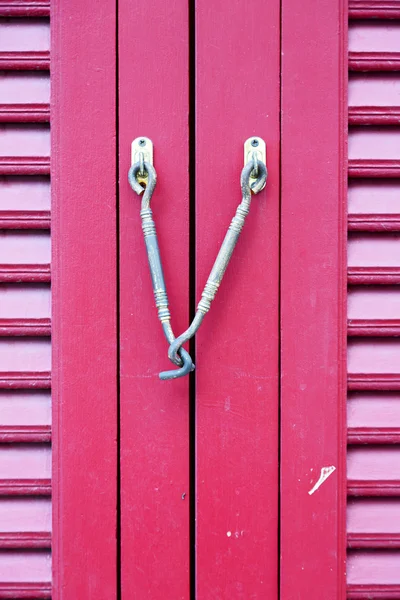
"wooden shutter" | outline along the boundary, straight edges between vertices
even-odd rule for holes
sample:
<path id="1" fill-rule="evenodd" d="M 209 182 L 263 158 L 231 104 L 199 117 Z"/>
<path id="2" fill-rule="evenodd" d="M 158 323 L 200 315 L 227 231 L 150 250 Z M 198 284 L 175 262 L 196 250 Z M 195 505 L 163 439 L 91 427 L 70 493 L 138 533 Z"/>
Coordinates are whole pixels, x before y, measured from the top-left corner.
<path id="1" fill-rule="evenodd" d="M 0 598 L 50 598 L 51 594 L 51 402 L 50 393 L 51 369 L 50 320 L 50 118 L 50 39 L 48 3 L 4 2 L 0 3 L 0 259 L 0 573 Z"/>
<path id="2" fill-rule="evenodd" d="M 52 3 L 52 48 L 50 57 L 50 2 L 0 1 L 0 365 L 0 598 L 93 598 L 109 600 L 116 595 L 116 271 L 115 58 L 115 8 L 112 2 L 90 3 Z M 52 63 L 52 166 L 50 170 L 50 58 Z M 50 220 L 52 220 L 52 262 L 50 240 Z M 100 31 L 106 38 L 99 44 Z M 52 328 L 53 358 L 50 339 Z"/>
<path id="3" fill-rule="evenodd" d="M 346 595 L 345 583 L 346 433 L 345 425 L 346 379 L 346 267 L 347 99 L 347 15 L 346 2 L 329 0 L 314 1 L 282 0 L 282 94 L 281 133 L 282 137 L 281 240 L 281 594 L 282 600 L 320 600 L 324 598 L 343 600 Z M 321 475 L 328 477 L 319 485 Z"/>
<path id="4" fill-rule="evenodd" d="M 350 5 L 349 44 L 349 225 L 348 248 L 349 286 L 348 305 L 348 454 L 347 565 L 348 597 L 355 600 L 371 598 L 398 598 L 400 594 L 400 454 L 400 344 L 398 340 L 400 317 L 400 290 L 397 285 L 400 281 L 400 134 L 399 123 L 400 107 L 400 4 L 396 2 L 366 2 L 352 1 Z"/>
<path id="5" fill-rule="evenodd" d="M 196 5 L 196 101 L 195 158 L 196 280 L 194 301 L 198 301 L 227 228 L 241 198 L 240 175 L 243 165 L 243 142 L 254 134 L 262 137 L 267 143 L 268 180 L 265 190 L 253 197 L 249 214 L 218 294 L 196 337 L 195 408 L 195 455 L 191 459 L 196 479 L 195 526 L 196 542 L 195 581 L 197 598 L 276 598 L 278 583 L 278 310 L 279 288 L 279 200 L 280 180 L 279 83 L 280 17 L 279 2 L 274 0 L 238 1 L 233 3 L 227 0 L 212 5 L 206 0 L 197 0 Z"/>
<path id="6" fill-rule="evenodd" d="M 120 385 L 121 543 L 121 583 L 123 599 L 144 598 L 159 600 L 166 598 L 187 598 L 190 592 L 189 553 L 189 510 L 191 499 L 189 476 L 189 377 L 171 381 L 160 381 L 158 371 L 171 368 L 167 354 L 168 346 L 157 318 L 140 218 L 141 198 L 130 189 L 127 177 L 131 162 L 131 141 L 140 136 L 147 136 L 154 142 L 154 163 L 157 173 L 157 185 L 151 204 L 157 229 L 174 330 L 177 336 L 187 327 L 189 304 L 189 140 L 188 4 L 186 0 L 136 2 L 121 0 L 119 4 L 119 63 L 118 67 L 119 105 L 119 167 Z"/>
<path id="7" fill-rule="evenodd" d="M 117 597 L 117 304 L 117 239 L 116 208 L 117 187 L 116 142 L 116 8 L 114 0 L 90 1 L 52 0 L 52 76 L 52 169 L 52 324 L 53 358 L 52 386 L 53 422 L 53 597 L 57 600 L 83 599 L 112 600 Z"/>

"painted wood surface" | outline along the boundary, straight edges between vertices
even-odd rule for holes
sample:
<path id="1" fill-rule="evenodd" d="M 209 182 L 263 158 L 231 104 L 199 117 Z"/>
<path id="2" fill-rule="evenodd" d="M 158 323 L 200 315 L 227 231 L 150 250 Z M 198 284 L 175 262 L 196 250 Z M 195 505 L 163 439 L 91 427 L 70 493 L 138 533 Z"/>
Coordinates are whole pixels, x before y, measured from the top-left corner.
<path id="1" fill-rule="evenodd" d="M 91 598 L 110 600 L 117 597 L 117 519 L 117 372 L 116 287 L 117 283 L 116 210 L 116 25 L 115 2 L 108 0 L 81 3 L 53 0 L 52 5 L 52 219 L 53 361 L 52 384 L 53 406 L 53 599 Z"/>
<path id="2" fill-rule="evenodd" d="M 380 15 L 367 13 L 365 21 L 355 18 L 357 14 L 350 12 L 349 35 L 349 198 L 348 266 L 350 270 L 364 269 L 365 274 L 380 271 L 387 276 L 371 282 L 367 279 L 350 281 L 348 309 L 348 436 L 347 473 L 348 483 L 347 534 L 348 557 L 347 566 L 348 597 L 362 599 L 371 598 L 394 598 L 399 596 L 400 494 L 399 448 L 400 438 L 399 366 L 400 346 L 398 339 L 400 311 L 399 292 L 395 275 L 400 266 L 398 226 L 400 212 L 398 179 L 390 178 L 400 156 L 400 139 L 399 120 L 394 118 L 400 104 L 398 73 L 388 72 L 388 59 L 393 72 L 396 67 L 395 57 L 399 50 L 399 2 L 391 2 L 386 7 L 390 21 L 373 18 Z M 358 64 L 368 64 L 375 72 L 353 72 Z M 364 178 L 368 163 L 372 178 Z M 377 60 L 378 53 L 387 60 Z"/>
<path id="3" fill-rule="evenodd" d="M 120 330 L 120 444 L 121 470 L 121 575 L 122 599 L 188 599 L 189 595 L 189 407 L 188 378 L 166 382 L 158 380 L 158 372 L 172 367 L 167 356 L 168 347 L 157 318 L 140 218 L 140 199 L 129 187 L 127 177 L 130 161 L 130 142 L 138 136 L 148 136 L 154 142 L 154 162 L 159 181 L 151 203 L 157 228 L 172 316 L 172 324 L 176 333 L 183 331 L 188 324 L 189 197 L 188 150 L 188 4 L 183 0 L 154 0 L 144 3 L 121 0 L 119 4 L 119 140 Z"/>
<path id="4" fill-rule="evenodd" d="M 51 370 L 50 311 L 50 182 L 48 177 L 50 160 L 49 113 L 43 118 L 42 106 L 49 107 L 49 79 L 48 64 L 43 64 L 43 70 L 33 76 L 31 71 L 21 70 L 35 56 L 50 55 L 50 28 L 48 13 L 37 18 L 37 12 L 26 11 L 23 20 L 18 12 L 9 13 L 9 4 L 0 3 L 0 63 L 6 70 L 1 73 L 0 95 L 0 333 L 0 598 L 19 598 L 26 597 L 49 598 L 51 594 L 51 540 L 52 536 L 51 467 L 52 456 L 50 445 L 52 435 L 50 385 Z M 14 61 L 16 57 L 25 57 L 22 62 Z"/>
<path id="5" fill-rule="evenodd" d="M 250 213 L 217 296 L 196 337 L 196 592 L 198 598 L 276 598 L 278 582 L 278 284 L 279 246 L 279 114 L 280 10 L 278 1 L 231 2 L 223 1 L 213 5 L 205 0 L 197 0 L 196 8 L 196 300 L 198 300 L 227 228 L 241 198 L 240 175 L 243 165 L 243 143 L 251 135 L 261 136 L 267 143 L 268 182 L 265 190 L 253 198 Z"/>
<path id="6" fill-rule="evenodd" d="M 282 0 L 282 138 L 281 277 L 281 568 L 280 587 L 282 600 L 334 598 L 343 600 L 346 596 L 345 579 L 346 434 L 345 427 L 346 373 L 346 197 L 347 161 L 346 138 L 347 15 L 345 2 L 327 0 L 299 3 L 294 0 Z M 322 483 L 321 474 L 327 477 Z"/>

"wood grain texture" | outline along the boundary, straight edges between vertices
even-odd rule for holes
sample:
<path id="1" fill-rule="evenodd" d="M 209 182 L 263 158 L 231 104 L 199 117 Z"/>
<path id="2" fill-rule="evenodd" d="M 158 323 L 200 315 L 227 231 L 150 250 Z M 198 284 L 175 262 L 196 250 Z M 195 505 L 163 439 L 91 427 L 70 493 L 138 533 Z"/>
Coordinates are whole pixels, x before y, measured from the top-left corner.
<path id="1" fill-rule="evenodd" d="M 143 135 L 152 139 L 154 146 L 154 162 L 158 179 L 152 203 L 172 315 L 172 324 L 176 334 L 181 333 L 188 325 L 189 261 L 188 86 L 188 4 L 186 0 L 150 0 L 145 3 L 119 0 L 119 88 L 120 308 L 121 488 L 121 575 L 122 599 L 147 598 L 152 600 L 189 599 L 189 406 L 188 377 L 166 382 L 159 381 L 158 371 L 171 367 L 167 354 L 168 347 L 157 318 L 140 218 L 140 199 L 129 186 L 127 176 L 130 165 L 131 140 Z"/>
<path id="2" fill-rule="evenodd" d="M 114 0 L 80 2 L 56 0 L 51 5 L 52 39 L 51 116 L 52 138 L 51 160 L 52 194 L 52 292 L 53 358 L 52 365 L 53 449 L 53 600 L 83 599 L 112 600 L 117 597 L 116 580 L 117 434 L 116 225 L 116 10 Z"/>
<path id="3" fill-rule="evenodd" d="M 281 217 L 281 557 L 281 600 L 304 599 L 319 600 L 323 597 L 344 600 L 346 596 L 345 580 L 346 539 L 345 518 L 346 494 L 346 430 L 345 411 L 346 389 L 346 242 L 347 124 L 347 14 L 345 2 L 328 0 L 319 2 L 289 0 L 283 3 L 282 20 L 282 208 Z M 311 496 L 309 492 L 319 479 L 322 467 L 335 466 L 335 471 Z M 313 31 L 313 43 L 308 43 L 309 31 Z"/>
<path id="4" fill-rule="evenodd" d="M 198 0 L 196 7 L 196 302 L 199 298 L 229 224 L 241 199 L 240 174 L 243 167 L 243 144 L 252 134 L 262 137 L 267 143 L 268 180 L 265 190 L 253 197 L 249 215 L 217 296 L 196 337 L 196 552 L 196 592 L 198 598 L 276 598 L 278 594 L 278 368 L 279 170 L 279 87 L 280 9 L 278 0 L 224 1 L 212 5 L 208 0 Z M 262 40 L 262 52 L 257 51 L 255 40 Z M 219 174 L 210 179 L 210 173 Z"/>

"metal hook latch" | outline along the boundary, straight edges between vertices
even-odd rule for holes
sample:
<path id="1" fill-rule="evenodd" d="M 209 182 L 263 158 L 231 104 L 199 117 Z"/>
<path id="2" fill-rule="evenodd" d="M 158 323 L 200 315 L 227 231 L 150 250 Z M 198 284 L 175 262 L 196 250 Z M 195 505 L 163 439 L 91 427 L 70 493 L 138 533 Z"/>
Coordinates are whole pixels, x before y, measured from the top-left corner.
<path id="1" fill-rule="evenodd" d="M 242 199 L 231 222 L 201 296 L 194 319 L 187 330 L 176 339 L 171 327 L 167 296 L 154 221 L 150 207 L 150 202 L 156 183 L 156 174 L 153 164 L 153 146 L 149 138 L 141 137 L 132 142 L 132 164 L 128 176 L 131 187 L 139 195 L 144 192 L 141 211 L 142 225 L 158 314 L 167 340 L 170 345 L 168 355 L 171 361 L 180 368 L 160 373 L 160 378 L 164 380 L 180 377 L 190 372 L 194 367 L 191 357 L 182 346 L 187 341 L 194 336 L 201 324 L 215 297 L 245 222 L 250 207 L 252 191 L 256 195 L 265 187 L 267 178 L 266 157 L 266 146 L 263 139 L 256 137 L 249 138 L 244 145 L 244 167 L 241 174 Z"/>
<path id="2" fill-rule="evenodd" d="M 155 189 L 157 177 L 153 164 L 153 144 L 148 138 L 139 137 L 132 144 L 132 159 L 133 163 L 128 174 L 128 180 L 133 190 L 139 195 L 143 194 L 140 213 L 142 221 L 142 225 L 156 306 L 158 310 L 158 316 L 168 343 L 171 344 L 175 339 L 171 325 L 168 299 L 155 226 L 150 205 L 151 198 Z M 192 359 L 186 350 L 182 348 L 180 352 L 179 363 L 180 369 L 174 370 L 170 378 L 176 378 L 185 375 L 194 369 Z"/>

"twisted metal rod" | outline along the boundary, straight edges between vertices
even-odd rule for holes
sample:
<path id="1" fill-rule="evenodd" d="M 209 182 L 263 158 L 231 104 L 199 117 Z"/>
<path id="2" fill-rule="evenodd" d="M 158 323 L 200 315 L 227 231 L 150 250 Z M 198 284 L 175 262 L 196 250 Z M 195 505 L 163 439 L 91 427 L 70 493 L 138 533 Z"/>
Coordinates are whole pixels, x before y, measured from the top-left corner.
<path id="1" fill-rule="evenodd" d="M 132 189 L 139 195 L 143 194 L 140 214 L 142 222 L 142 227 L 147 253 L 152 282 L 154 296 L 159 318 L 166 338 L 170 345 L 174 342 L 175 338 L 170 321 L 171 317 L 169 309 L 169 305 L 155 225 L 150 206 L 150 202 L 156 185 L 157 177 L 156 172 L 153 166 L 142 159 L 132 165 L 128 174 L 128 179 Z M 168 372 L 168 377 L 165 377 L 163 373 L 160 373 L 160 379 L 174 379 L 186 375 L 194 369 L 193 362 L 189 354 L 184 348 L 180 348 L 177 354 L 177 358 L 175 362 L 180 368 Z M 145 188 L 137 180 L 138 173 L 143 174 L 143 170 L 148 176 L 148 181 Z"/>
<path id="2" fill-rule="evenodd" d="M 199 328 L 215 297 L 245 222 L 246 217 L 249 212 L 251 201 L 251 193 L 256 194 L 262 190 L 266 182 L 267 176 L 267 169 L 265 164 L 257 158 L 254 152 L 253 159 L 246 164 L 241 173 L 242 200 L 231 222 L 205 286 L 194 318 L 188 329 L 172 342 L 168 351 L 169 358 L 176 365 L 180 364 L 180 354 L 182 350 L 182 345 L 194 336 Z M 160 374 L 161 379 L 171 379 L 176 371 L 171 370 Z M 253 173 L 257 178 L 250 187 L 250 177 Z"/>

